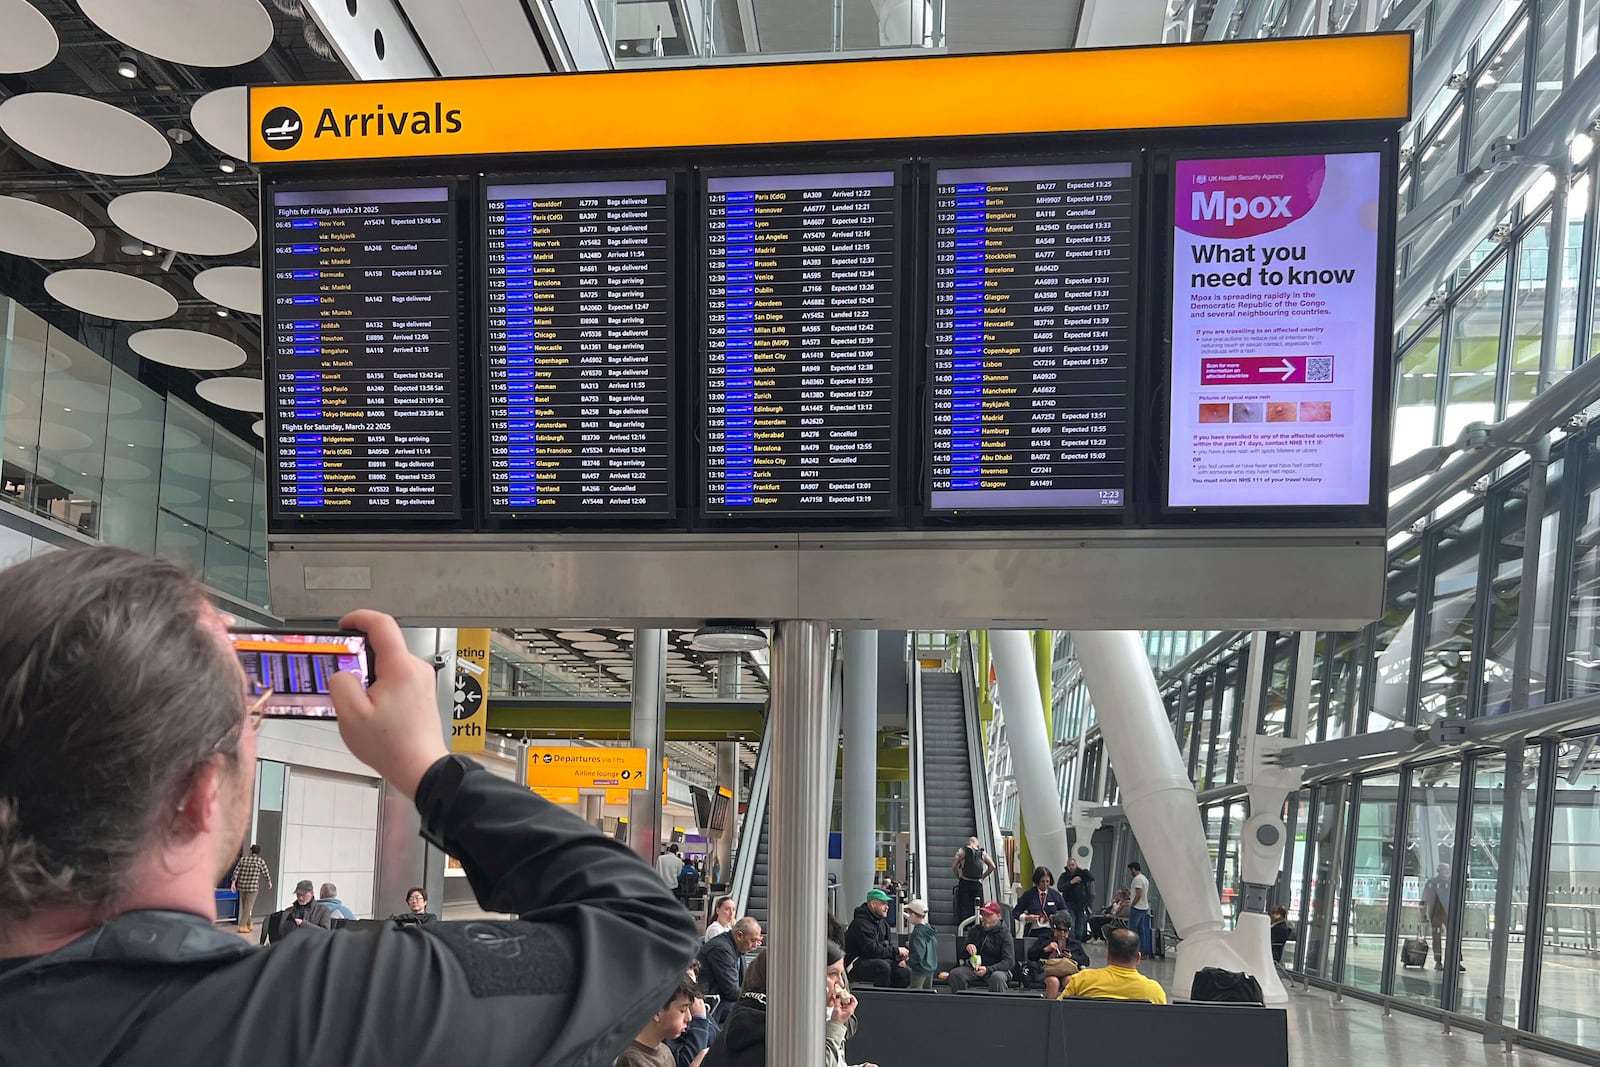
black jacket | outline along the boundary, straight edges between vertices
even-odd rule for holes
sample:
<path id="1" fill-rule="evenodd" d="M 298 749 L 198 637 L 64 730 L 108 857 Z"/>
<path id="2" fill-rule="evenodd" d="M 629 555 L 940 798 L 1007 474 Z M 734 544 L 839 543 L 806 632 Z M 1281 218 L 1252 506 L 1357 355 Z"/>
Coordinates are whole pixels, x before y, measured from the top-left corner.
<path id="1" fill-rule="evenodd" d="M 714 1041 L 719 1031 L 717 1024 L 710 1017 L 697 1017 L 691 1019 L 683 1033 L 677 1038 L 669 1040 L 666 1044 L 673 1056 L 675 1067 L 690 1067 L 694 1059 Z"/>
<path id="2" fill-rule="evenodd" d="M 400 929 L 390 924 L 312 936 L 294 936 L 261 950 L 198 915 L 160 911 L 127 912 L 53 954 L 0 965 L 0 1066 L 45 1067 L 57 1065 L 276 1064 L 394 1065 L 400 1063 L 469 1063 L 476 1067 L 609 1064 L 681 981 L 697 940 L 695 924 L 649 864 L 573 815 L 460 756 L 442 758 L 424 775 L 416 796 L 425 836 L 460 860 L 483 910 L 522 916 L 518 921 L 474 920 Z"/>
<path id="3" fill-rule="evenodd" d="M 1064 869 L 1056 886 L 1068 904 L 1086 909 L 1092 905 L 1094 877 L 1087 867 L 1079 867 L 1075 873 Z M 1081 877 L 1081 882 L 1076 885 L 1070 884 L 1073 877 Z"/>
<path id="4" fill-rule="evenodd" d="M 717 994 L 722 1000 L 712 1017 L 720 1024 L 729 1017 L 740 995 L 745 969 L 744 961 L 733 939 L 732 931 L 727 931 L 704 943 L 699 953 L 700 963 L 700 983 L 707 992 Z"/>
<path id="5" fill-rule="evenodd" d="M 1016 966 L 1014 942 L 1007 923 L 1003 922 L 992 929 L 976 928 L 968 932 L 966 941 L 962 943 L 962 961 L 966 962 L 965 944 L 975 945 L 984 966 L 992 970 L 1013 971 Z"/>
<path id="6" fill-rule="evenodd" d="M 754 994 L 741 998 L 711 1046 L 703 1063 L 703 1067 L 766 1067 L 766 1005 L 764 995 Z"/>
<path id="7" fill-rule="evenodd" d="M 898 960 L 898 950 L 886 918 L 879 919 L 866 904 L 858 906 L 846 931 L 844 949 L 847 965 L 852 965 L 857 959 L 884 959 L 892 962 Z"/>
<path id="8" fill-rule="evenodd" d="M 1027 955 L 1029 960 L 1040 962 L 1048 958 L 1047 951 L 1054 940 L 1052 931 L 1044 931 L 1029 947 Z M 1085 969 L 1091 966 L 1091 962 L 1082 943 L 1069 939 L 1065 952 L 1056 958 L 1071 958 L 1077 963 L 1080 969 Z"/>

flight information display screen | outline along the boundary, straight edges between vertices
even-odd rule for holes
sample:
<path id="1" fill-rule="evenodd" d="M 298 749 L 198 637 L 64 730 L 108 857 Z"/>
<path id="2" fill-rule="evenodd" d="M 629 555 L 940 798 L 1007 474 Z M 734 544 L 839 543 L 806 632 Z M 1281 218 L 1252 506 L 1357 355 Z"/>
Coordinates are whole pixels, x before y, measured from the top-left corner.
<path id="1" fill-rule="evenodd" d="M 265 329 L 270 356 L 267 394 L 270 498 L 274 516 L 298 520 L 358 517 L 369 524 L 395 520 L 456 518 L 460 513 L 460 463 L 457 424 L 459 396 L 455 221 L 450 186 L 395 188 L 272 188 L 268 209 L 267 311 Z"/>
<path id="2" fill-rule="evenodd" d="M 487 291 L 486 351 L 488 512 L 504 518 L 666 516 L 672 511 L 673 256 L 669 191 L 667 180 L 555 181 L 492 179 L 486 187 Z"/>
<path id="3" fill-rule="evenodd" d="M 932 293 L 930 510 L 946 512 L 1123 508 L 1127 494 L 1135 206 L 1132 163 L 1119 161 L 936 169 L 932 217 Z"/>
<path id="4" fill-rule="evenodd" d="M 897 172 L 886 171 L 718 176 L 707 179 L 705 292 L 706 328 L 704 512 L 715 517 L 787 516 L 818 519 L 888 514 L 894 505 L 895 354 L 899 336 L 896 256 L 898 219 Z"/>

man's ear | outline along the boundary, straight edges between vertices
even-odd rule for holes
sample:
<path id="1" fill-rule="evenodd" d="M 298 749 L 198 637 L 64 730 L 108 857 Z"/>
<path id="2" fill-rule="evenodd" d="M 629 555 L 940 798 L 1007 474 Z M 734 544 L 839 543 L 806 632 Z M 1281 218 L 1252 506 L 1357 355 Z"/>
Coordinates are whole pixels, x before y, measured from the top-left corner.
<path id="1" fill-rule="evenodd" d="M 223 758 L 212 757 L 204 763 L 191 779 L 188 788 L 179 798 L 177 810 L 177 824 L 192 834 L 199 834 L 214 829 L 222 818 Z"/>

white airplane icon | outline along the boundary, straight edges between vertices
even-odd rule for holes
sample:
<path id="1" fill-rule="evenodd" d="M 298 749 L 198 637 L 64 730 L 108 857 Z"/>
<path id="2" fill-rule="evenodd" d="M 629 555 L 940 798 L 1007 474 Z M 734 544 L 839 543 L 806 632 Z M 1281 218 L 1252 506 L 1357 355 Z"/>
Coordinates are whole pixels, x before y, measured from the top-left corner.
<path id="1" fill-rule="evenodd" d="M 297 120 L 286 120 L 281 126 L 267 128 L 263 131 L 264 137 L 268 139 L 277 139 L 291 136 L 299 130 L 301 125 Z"/>

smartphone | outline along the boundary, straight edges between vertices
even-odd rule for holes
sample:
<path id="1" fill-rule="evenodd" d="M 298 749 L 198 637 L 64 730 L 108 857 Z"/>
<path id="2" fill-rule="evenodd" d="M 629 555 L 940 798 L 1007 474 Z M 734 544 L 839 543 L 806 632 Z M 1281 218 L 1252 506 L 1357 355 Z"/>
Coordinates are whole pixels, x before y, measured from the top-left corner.
<path id="1" fill-rule="evenodd" d="M 262 710 L 266 718 L 334 720 L 337 716 L 329 691 L 333 674 L 352 671 L 368 686 L 373 682 L 375 663 L 365 632 L 349 630 L 317 631 L 257 631 L 235 630 L 229 634 L 242 668 L 253 683 L 272 690 Z"/>

